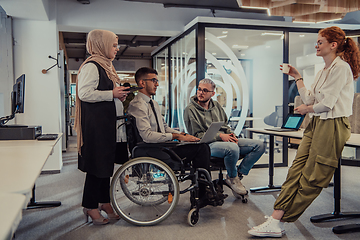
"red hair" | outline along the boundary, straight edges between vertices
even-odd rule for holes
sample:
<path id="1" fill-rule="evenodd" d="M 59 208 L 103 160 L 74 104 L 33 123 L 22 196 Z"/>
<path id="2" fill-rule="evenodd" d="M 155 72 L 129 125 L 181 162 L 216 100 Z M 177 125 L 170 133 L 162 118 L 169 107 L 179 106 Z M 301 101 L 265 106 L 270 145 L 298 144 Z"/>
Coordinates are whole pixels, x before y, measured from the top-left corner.
<path id="1" fill-rule="evenodd" d="M 350 65 L 354 78 L 355 79 L 359 78 L 360 68 L 360 54 L 358 45 L 352 38 L 348 37 L 346 37 L 345 33 L 341 28 L 334 26 L 323 29 L 318 32 L 321 36 L 326 38 L 329 43 L 336 42 L 338 47 L 337 48 L 337 54 L 345 61 Z"/>

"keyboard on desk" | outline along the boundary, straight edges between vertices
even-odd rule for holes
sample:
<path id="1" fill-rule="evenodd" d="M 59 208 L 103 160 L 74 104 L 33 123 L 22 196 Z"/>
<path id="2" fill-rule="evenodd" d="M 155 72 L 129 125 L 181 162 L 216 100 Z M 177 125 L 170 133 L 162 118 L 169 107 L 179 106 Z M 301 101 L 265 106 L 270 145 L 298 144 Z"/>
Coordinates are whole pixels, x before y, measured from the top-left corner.
<path id="1" fill-rule="evenodd" d="M 35 139 L 40 140 L 54 140 L 58 138 L 58 134 L 43 134 L 41 135 L 40 135 Z"/>

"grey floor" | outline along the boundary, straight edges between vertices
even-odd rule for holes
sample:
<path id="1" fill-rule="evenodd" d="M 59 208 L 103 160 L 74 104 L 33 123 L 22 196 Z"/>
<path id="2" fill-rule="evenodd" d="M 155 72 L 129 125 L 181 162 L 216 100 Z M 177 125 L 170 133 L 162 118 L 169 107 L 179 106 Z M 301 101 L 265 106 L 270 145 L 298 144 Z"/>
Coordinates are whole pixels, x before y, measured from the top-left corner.
<path id="1" fill-rule="evenodd" d="M 81 203 L 82 189 L 85 175 L 77 169 L 76 146 L 72 137 L 67 152 L 62 153 L 64 165 L 60 174 L 41 174 L 36 183 L 36 198 L 37 202 L 52 200 L 58 200 L 62 202 L 61 207 L 43 209 L 23 210 L 23 218 L 15 234 L 15 240 L 46 239 L 103 239 L 211 239 L 260 239 L 251 236 L 247 233 L 248 229 L 265 221 L 264 216 L 272 214 L 272 206 L 279 192 L 261 193 L 250 193 L 246 204 L 235 198 L 229 189 L 224 189 L 229 196 L 222 207 L 206 207 L 200 210 L 200 220 L 194 228 L 189 226 L 186 219 L 189 209 L 189 194 L 181 195 L 178 205 L 170 217 L 156 226 L 142 227 L 131 225 L 123 220 L 103 226 L 95 226 L 91 223 L 85 223 L 85 219 L 82 213 Z M 282 239 L 292 239 L 296 240 L 307 239 L 360 239 L 360 233 L 335 234 L 331 231 L 333 226 L 354 223 L 360 223 L 360 219 L 337 221 L 332 221 L 324 223 L 311 223 L 309 218 L 314 215 L 333 212 L 333 188 L 326 188 L 296 223 L 285 224 L 286 234 Z M 342 192 L 341 211 L 360 211 L 359 189 L 360 185 L 360 168 L 343 166 L 342 171 Z M 267 185 L 269 180 L 268 175 L 268 169 L 257 169 L 252 170 L 243 180 L 247 188 Z M 286 177 L 287 167 L 275 168 L 274 184 L 281 184 Z M 291 150 L 288 158 L 293 159 L 296 150 Z M 260 161 L 267 162 L 268 156 L 264 155 Z M 278 159 L 281 153 L 275 154 Z M 5 215 L 2 220 L 7 220 Z M 215 171 L 212 176 L 216 176 Z"/>

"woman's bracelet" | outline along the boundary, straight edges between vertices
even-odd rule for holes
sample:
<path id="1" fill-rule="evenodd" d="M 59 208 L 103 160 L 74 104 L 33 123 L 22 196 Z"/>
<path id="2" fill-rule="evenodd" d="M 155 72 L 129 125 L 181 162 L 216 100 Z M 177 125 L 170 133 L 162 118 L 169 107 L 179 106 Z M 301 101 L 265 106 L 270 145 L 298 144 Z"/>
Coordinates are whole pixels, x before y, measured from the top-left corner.
<path id="1" fill-rule="evenodd" d="M 302 76 L 301 78 L 296 79 L 295 81 L 296 83 L 300 80 L 303 80 Z"/>

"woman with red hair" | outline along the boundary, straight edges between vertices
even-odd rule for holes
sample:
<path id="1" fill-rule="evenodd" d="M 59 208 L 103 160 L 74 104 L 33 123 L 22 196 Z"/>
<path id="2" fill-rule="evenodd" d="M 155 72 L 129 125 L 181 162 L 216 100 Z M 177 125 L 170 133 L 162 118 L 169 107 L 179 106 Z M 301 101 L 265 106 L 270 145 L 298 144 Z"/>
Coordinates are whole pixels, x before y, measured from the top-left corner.
<path id="1" fill-rule="evenodd" d="M 354 92 L 354 79 L 358 78 L 360 70 L 360 61 L 359 48 L 353 39 L 346 37 L 344 31 L 337 27 L 329 27 L 319 31 L 316 46 L 316 55 L 324 58 L 325 66 L 316 76 L 314 82 L 309 90 L 304 86 L 303 79 L 297 69 L 291 66 L 288 75 L 294 77 L 300 96 L 304 103 L 293 110 L 303 115 L 309 113 L 311 120 L 305 130 L 294 161 L 288 172 L 286 180 L 283 184 L 279 195 L 274 205 L 274 211 L 265 223 L 252 228 L 248 233 L 255 236 L 270 237 L 280 237 L 286 233 L 283 226 L 284 222 L 295 222 L 318 195 L 319 195 L 323 188 L 328 186 L 337 167 L 340 156 L 346 142 L 351 134 L 348 117 L 352 114 L 352 107 Z"/>

